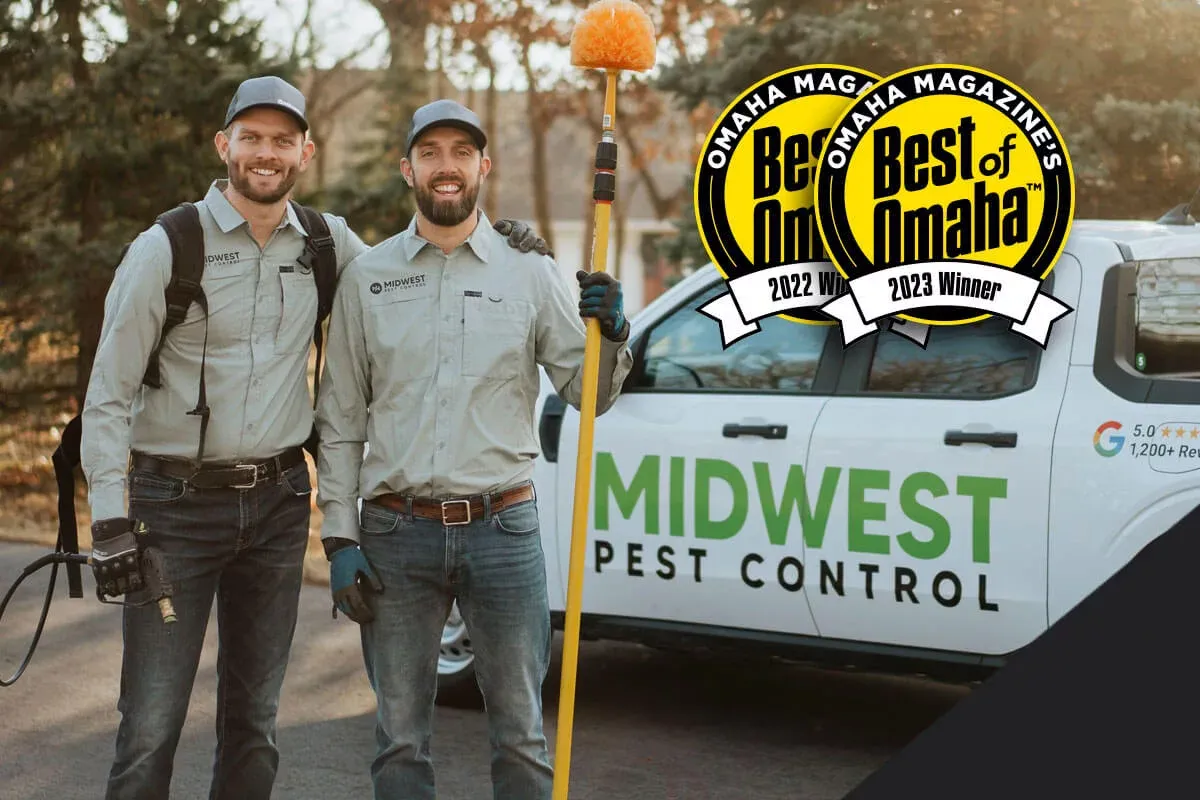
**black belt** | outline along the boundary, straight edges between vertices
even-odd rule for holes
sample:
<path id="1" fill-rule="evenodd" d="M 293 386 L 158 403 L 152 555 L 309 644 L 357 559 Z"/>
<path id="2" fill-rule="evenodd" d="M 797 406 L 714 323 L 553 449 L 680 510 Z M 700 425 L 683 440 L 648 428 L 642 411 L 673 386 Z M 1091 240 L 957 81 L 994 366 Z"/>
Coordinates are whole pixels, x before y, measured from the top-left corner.
<path id="1" fill-rule="evenodd" d="M 262 482 L 276 479 L 286 471 L 305 461 L 303 449 L 296 446 L 275 457 L 263 460 L 252 460 L 227 464 L 207 464 L 198 469 L 188 461 L 164 458 L 136 452 L 132 454 L 132 468 L 184 480 L 199 488 L 232 488 L 249 489 Z"/>

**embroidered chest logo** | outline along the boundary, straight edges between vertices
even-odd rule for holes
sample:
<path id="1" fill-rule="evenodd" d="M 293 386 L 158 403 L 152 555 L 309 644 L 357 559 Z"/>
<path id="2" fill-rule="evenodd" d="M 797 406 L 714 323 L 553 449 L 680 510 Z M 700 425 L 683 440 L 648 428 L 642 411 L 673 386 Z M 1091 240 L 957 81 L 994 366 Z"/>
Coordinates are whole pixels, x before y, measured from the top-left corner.
<path id="1" fill-rule="evenodd" d="M 230 264 L 235 263 L 240 260 L 240 251 L 231 251 L 233 252 L 210 254 L 206 255 L 205 260 L 205 264 Z"/>
<path id="2" fill-rule="evenodd" d="M 426 275 L 422 273 L 389 280 L 382 282 L 373 282 L 369 287 L 371 294 L 378 295 L 386 291 L 401 290 L 409 290 L 426 286 Z"/>

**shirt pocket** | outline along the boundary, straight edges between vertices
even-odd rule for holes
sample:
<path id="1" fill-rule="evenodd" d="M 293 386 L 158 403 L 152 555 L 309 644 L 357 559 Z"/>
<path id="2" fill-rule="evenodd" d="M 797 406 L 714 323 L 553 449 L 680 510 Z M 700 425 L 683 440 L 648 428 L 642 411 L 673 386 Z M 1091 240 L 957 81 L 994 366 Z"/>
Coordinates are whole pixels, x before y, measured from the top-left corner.
<path id="1" fill-rule="evenodd" d="M 480 297 L 464 296 L 464 331 L 461 359 L 463 376 L 500 381 L 516 378 L 524 374 L 532 359 L 532 339 L 530 332 L 533 314 L 531 305 L 523 301 L 484 292 Z"/>
<path id="2" fill-rule="evenodd" d="M 181 345 L 194 348 L 197 353 L 205 345 L 206 333 L 208 349 L 218 348 L 242 342 L 249 333 L 249 320 L 254 294 L 254 286 L 249 276 L 252 263 L 246 260 L 207 264 L 201 283 L 206 305 L 201 304 L 199 297 L 189 306 L 184 321 L 167 336 Z"/>
<path id="3" fill-rule="evenodd" d="M 433 311 L 434 306 L 432 292 L 424 291 L 419 294 L 404 294 L 381 301 L 377 300 L 366 307 L 367 350 L 375 371 L 389 380 L 403 381 L 429 377 L 434 373 L 436 361 L 436 328 Z"/>
<path id="4" fill-rule="evenodd" d="M 310 346 L 316 320 L 318 297 L 314 276 L 297 272 L 280 272 L 282 306 L 275 341 L 275 352 L 281 354 L 303 352 Z"/>

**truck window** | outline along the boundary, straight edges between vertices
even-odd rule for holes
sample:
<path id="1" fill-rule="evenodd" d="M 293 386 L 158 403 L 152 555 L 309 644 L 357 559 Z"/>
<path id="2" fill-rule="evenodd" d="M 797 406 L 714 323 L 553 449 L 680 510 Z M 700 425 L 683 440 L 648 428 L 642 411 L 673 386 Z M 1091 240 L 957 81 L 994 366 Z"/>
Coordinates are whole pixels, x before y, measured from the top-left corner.
<path id="1" fill-rule="evenodd" d="M 985 398 L 1012 394 L 1030 388 L 1034 383 L 1039 349 L 1036 344 L 1011 332 L 1009 320 L 993 317 L 964 326 L 934 326 L 930 331 L 925 349 L 905 338 L 887 331 L 875 334 L 876 344 L 866 383 L 866 392 L 925 396 Z"/>
<path id="2" fill-rule="evenodd" d="M 696 310 L 725 291 L 725 283 L 719 283 L 683 304 L 649 330 L 641 354 L 642 363 L 636 368 L 629 388 L 662 391 L 733 391 L 794 393 L 811 391 L 832 326 L 808 325 L 768 316 L 759 321 L 760 331 L 723 348 L 719 325 L 712 319 Z"/>
<path id="3" fill-rule="evenodd" d="M 1127 259 L 1110 267 L 1103 273 L 1101 298 L 1092 371 L 1098 381 L 1117 396 L 1136 403 L 1200 404 L 1200 258 L 1177 257 L 1140 261 L 1134 260 L 1127 255 Z"/>
<path id="4" fill-rule="evenodd" d="M 1133 362 L 1135 369 L 1146 375 L 1172 376 L 1195 379 L 1200 376 L 1200 258 L 1174 258 L 1137 263 L 1134 272 L 1133 331 L 1134 345 Z"/>

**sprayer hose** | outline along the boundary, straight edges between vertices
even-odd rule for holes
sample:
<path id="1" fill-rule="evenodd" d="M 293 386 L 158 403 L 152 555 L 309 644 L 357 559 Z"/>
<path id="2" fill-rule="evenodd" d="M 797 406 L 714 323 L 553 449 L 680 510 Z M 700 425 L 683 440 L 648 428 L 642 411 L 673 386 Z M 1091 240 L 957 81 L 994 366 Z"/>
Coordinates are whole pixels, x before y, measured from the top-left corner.
<path id="1" fill-rule="evenodd" d="M 67 563 L 88 564 L 88 555 L 56 551 L 36 560 L 26 567 L 19 578 L 9 589 L 0 605 L 0 618 L 1 620 L 10 600 L 24 580 L 47 565 L 52 565 L 50 580 L 46 592 L 42 610 L 33 639 L 24 659 L 13 676 L 7 679 L 0 679 L 0 686 L 7 687 L 13 685 L 21 676 L 31 661 L 42 634 L 49 610 L 54 591 L 59 564 Z"/>

